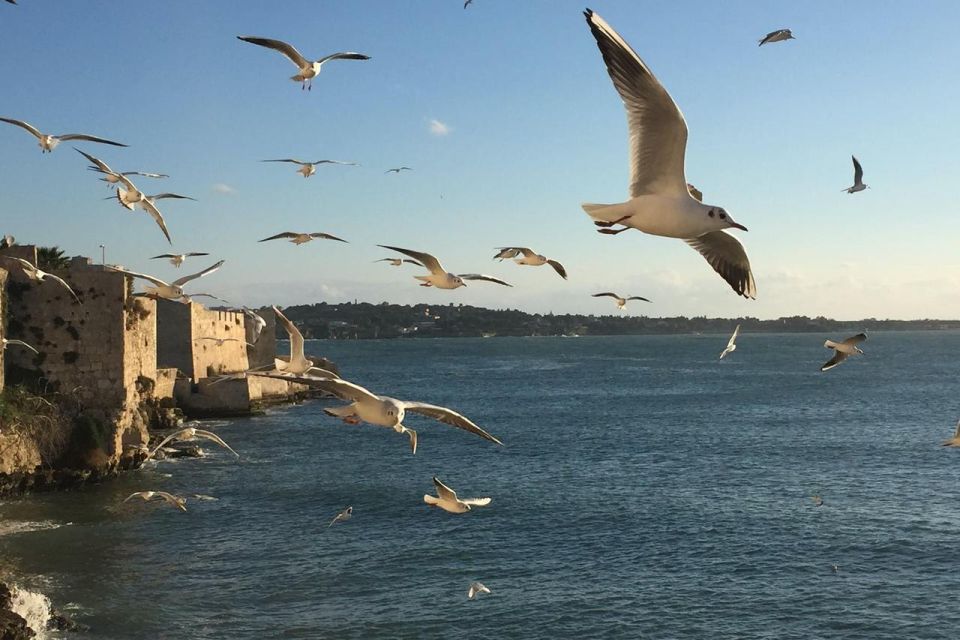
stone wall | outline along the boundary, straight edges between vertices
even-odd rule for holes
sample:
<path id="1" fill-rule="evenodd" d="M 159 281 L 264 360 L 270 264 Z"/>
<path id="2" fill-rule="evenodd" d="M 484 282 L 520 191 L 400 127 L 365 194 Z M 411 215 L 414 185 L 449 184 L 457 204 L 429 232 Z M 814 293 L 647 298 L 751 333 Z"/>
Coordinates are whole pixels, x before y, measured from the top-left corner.
<path id="1" fill-rule="evenodd" d="M 195 383 L 204 378 L 243 371 L 250 367 L 247 356 L 245 316 L 242 312 L 209 310 L 197 302 L 181 303 L 161 299 L 158 303 L 158 364 L 162 367 L 175 368 Z M 218 344 L 215 339 L 224 339 L 223 344 Z"/>
<path id="2" fill-rule="evenodd" d="M 83 303 L 77 303 L 65 289 L 54 281 L 31 282 L 17 269 L 10 270 L 7 287 L 7 337 L 24 340 L 40 351 L 39 356 L 23 349 L 7 351 L 5 362 L 8 380 L 15 374 L 23 378 L 39 377 L 39 385 L 43 390 L 63 393 L 76 401 L 85 414 L 105 425 L 108 434 L 103 446 L 108 459 L 88 461 L 91 466 L 111 466 L 119 461 L 124 444 L 147 443 L 146 421 L 140 410 L 143 400 L 151 397 L 156 375 L 156 305 L 152 300 L 133 297 L 126 276 L 82 260 L 74 260 L 69 269 L 56 273 L 73 288 Z"/>
<path id="3" fill-rule="evenodd" d="M 0 268 L 0 341 L 5 337 L 6 316 L 5 313 L 7 272 L 4 268 Z M 2 342 L 0 342 L 0 392 L 2 392 L 5 384 L 4 369 L 4 357 L 5 351 L 2 347 Z"/>

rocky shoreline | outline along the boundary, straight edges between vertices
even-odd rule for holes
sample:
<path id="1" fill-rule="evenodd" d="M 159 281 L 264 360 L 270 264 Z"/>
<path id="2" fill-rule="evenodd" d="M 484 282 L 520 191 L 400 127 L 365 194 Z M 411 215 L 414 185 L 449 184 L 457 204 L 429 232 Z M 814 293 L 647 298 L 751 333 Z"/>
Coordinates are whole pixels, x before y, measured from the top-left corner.
<path id="1" fill-rule="evenodd" d="M 0 640 L 28 640 L 36 637 L 37 632 L 28 625 L 28 621 L 13 610 L 15 594 L 14 589 L 7 584 L 0 582 Z M 86 626 L 76 623 L 58 611 L 51 609 L 50 614 L 45 622 L 46 630 L 72 632 L 89 630 Z"/>

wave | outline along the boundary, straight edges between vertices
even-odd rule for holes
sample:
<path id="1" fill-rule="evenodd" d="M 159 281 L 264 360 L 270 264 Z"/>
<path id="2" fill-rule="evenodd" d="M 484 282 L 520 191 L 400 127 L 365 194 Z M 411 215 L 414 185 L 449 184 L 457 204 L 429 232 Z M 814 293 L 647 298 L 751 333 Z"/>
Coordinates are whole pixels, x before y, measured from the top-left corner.
<path id="1" fill-rule="evenodd" d="M 24 533 L 56 529 L 65 524 L 57 522 L 49 521 L 0 521 L 0 537 Z"/>
<path id="2" fill-rule="evenodd" d="M 34 631 L 36 639 L 42 639 L 47 637 L 47 626 L 52 614 L 51 600 L 41 593 L 27 590 L 11 584 L 12 599 L 11 604 L 11 610 L 25 620 L 29 628 Z"/>

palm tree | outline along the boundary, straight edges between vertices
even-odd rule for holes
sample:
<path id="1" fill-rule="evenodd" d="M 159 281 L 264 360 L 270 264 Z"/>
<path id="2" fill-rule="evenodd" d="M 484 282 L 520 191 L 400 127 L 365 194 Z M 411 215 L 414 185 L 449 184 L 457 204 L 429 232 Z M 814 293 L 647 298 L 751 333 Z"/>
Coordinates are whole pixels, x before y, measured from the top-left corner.
<path id="1" fill-rule="evenodd" d="M 44 271 L 54 271 L 68 268 L 71 260 L 65 256 L 63 250 L 56 246 L 50 247 L 38 247 L 37 252 L 37 266 Z"/>

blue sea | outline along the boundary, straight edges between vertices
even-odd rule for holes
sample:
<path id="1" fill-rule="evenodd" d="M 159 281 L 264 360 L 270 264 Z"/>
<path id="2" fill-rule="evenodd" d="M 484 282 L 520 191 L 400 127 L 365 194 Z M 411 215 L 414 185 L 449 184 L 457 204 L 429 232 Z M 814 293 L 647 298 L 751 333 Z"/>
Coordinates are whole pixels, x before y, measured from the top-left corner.
<path id="1" fill-rule="evenodd" d="M 874 333 L 862 346 L 865 353 L 826 373 L 817 370 L 830 356 L 820 334 L 740 335 L 738 351 L 718 362 L 728 335 L 309 342 L 308 351 L 335 359 L 345 376 L 381 394 L 455 407 L 505 442 L 504 448 L 422 416 L 405 420 L 420 433 L 419 452 L 411 456 L 406 436 L 372 425 L 349 426 L 321 413 L 329 401 L 312 401 L 210 426 L 243 455 L 239 461 L 212 446 L 206 459 L 164 461 L 84 491 L 12 499 L 0 504 L 0 570 L 16 573 L 21 586 L 42 592 L 92 630 L 82 638 L 215 638 L 446 639 L 669 638 L 884 639 L 960 637 L 960 451 L 939 446 L 953 432 L 960 410 L 960 333 Z M 435 474 L 463 496 L 491 496 L 491 505 L 458 516 L 429 508 L 421 500 Z M 189 501 L 186 514 L 160 504 L 120 503 L 130 492 L 150 489 L 217 496 L 217 502 Z M 472 580 L 482 581 L 493 593 L 472 602 L 465 595 Z M 328 529 L 334 514 L 353 505 L 353 519 Z"/>

